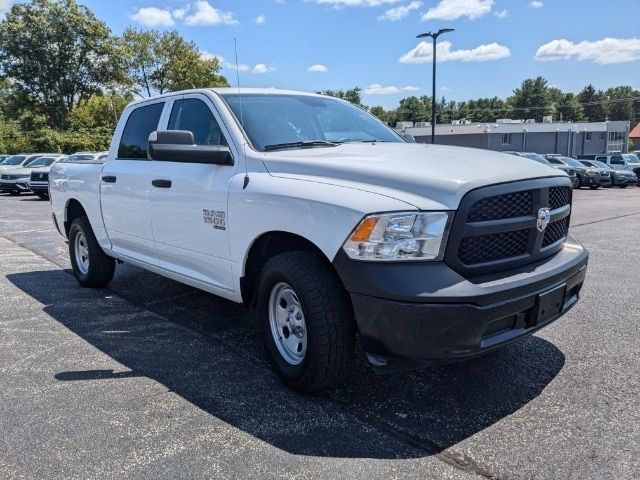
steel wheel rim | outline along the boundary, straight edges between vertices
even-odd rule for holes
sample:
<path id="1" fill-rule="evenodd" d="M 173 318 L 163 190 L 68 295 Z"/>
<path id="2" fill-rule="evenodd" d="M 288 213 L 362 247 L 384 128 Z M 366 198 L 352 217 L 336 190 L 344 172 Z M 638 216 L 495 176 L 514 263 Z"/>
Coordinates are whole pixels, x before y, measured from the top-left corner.
<path id="1" fill-rule="evenodd" d="M 85 235 L 81 230 L 76 235 L 74 241 L 75 262 L 78 269 L 83 275 L 87 275 L 89 270 L 89 250 L 87 242 Z"/>
<path id="2" fill-rule="evenodd" d="M 300 364 L 304 359 L 307 348 L 307 328 L 301 304 L 295 291 L 287 284 L 283 282 L 275 284 L 271 291 L 269 302 L 269 318 L 271 334 L 277 349 L 283 359 L 290 365 L 295 366 Z"/>

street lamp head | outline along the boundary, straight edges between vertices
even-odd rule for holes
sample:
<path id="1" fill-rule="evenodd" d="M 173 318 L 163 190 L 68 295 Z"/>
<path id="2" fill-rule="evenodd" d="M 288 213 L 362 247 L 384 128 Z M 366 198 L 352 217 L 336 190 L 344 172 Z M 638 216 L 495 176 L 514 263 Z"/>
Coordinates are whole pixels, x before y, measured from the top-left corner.
<path id="1" fill-rule="evenodd" d="M 415 38 L 421 38 L 430 37 L 434 40 L 436 40 L 438 36 L 445 33 L 452 32 L 455 30 L 450 28 L 444 28 L 446 29 L 441 29 L 434 33 L 430 32 L 423 33 L 416 36 L 418 37 Z"/>
<path id="2" fill-rule="evenodd" d="M 426 32 L 428 33 L 423 33 L 416 36 L 416 38 L 422 38 L 429 37 L 433 37 L 433 34 L 430 32 Z"/>
<path id="3" fill-rule="evenodd" d="M 448 28 L 444 28 L 446 29 L 440 29 L 437 34 L 438 35 L 445 33 L 452 32 L 456 29 Z"/>

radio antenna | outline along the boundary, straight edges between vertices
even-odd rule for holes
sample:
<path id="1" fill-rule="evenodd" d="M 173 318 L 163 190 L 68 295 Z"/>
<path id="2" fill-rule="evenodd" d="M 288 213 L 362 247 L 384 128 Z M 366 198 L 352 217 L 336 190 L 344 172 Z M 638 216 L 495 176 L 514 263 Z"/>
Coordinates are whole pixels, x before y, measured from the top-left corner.
<path id="1" fill-rule="evenodd" d="M 240 123 L 243 130 L 244 129 L 243 106 L 241 89 L 240 86 L 240 80 L 238 59 L 237 46 L 237 40 L 234 36 L 234 47 L 235 59 L 236 75 L 238 95 L 240 111 Z M 245 171 L 245 175 L 243 185 L 243 189 L 246 189 L 249 183 L 248 169 L 246 151 L 246 138 L 243 138 L 243 151 Z"/>

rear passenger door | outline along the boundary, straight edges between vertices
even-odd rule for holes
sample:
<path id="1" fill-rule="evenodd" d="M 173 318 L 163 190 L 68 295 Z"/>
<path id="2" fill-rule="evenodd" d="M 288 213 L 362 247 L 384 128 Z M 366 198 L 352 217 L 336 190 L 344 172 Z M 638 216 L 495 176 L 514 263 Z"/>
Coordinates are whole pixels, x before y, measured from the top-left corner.
<path id="1" fill-rule="evenodd" d="M 214 292 L 233 291 L 233 286 L 227 228 L 227 204 L 229 187 L 238 165 L 237 159 L 233 166 L 161 161 L 152 161 L 153 178 L 158 186 L 152 189 L 150 197 L 152 225 L 157 254 L 167 269 L 193 281 L 211 286 Z M 210 99 L 202 94 L 191 94 L 173 99 L 166 129 L 191 131 L 197 145 L 229 145 L 234 155 L 234 146 L 227 143 L 229 135 Z"/>
<path id="2" fill-rule="evenodd" d="M 149 202 L 152 189 L 151 180 L 150 162 L 147 158 L 148 138 L 150 133 L 158 129 L 165 106 L 165 101 L 147 103 L 133 109 L 129 114 L 122 132 L 116 132 L 116 137 L 120 134 L 119 144 L 115 157 L 107 160 L 101 173 L 100 184 L 102 214 L 106 230 L 114 251 L 122 255 L 150 262 L 155 254 Z"/>
<path id="3" fill-rule="evenodd" d="M 612 155 L 610 159 L 610 163 L 613 167 L 613 168 L 621 170 L 628 169 L 630 169 L 629 168 L 624 159 L 621 155 Z"/>

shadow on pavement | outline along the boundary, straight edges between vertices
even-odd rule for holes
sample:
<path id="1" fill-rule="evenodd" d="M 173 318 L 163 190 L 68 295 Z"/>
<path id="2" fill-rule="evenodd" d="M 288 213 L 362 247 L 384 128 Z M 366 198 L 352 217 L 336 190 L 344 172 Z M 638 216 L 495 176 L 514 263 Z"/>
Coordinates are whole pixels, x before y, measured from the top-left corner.
<path id="1" fill-rule="evenodd" d="M 151 378 L 213 416 L 289 453 L 348 458 L 408 458 L 436 454 L 515 412 L 538 396 L 564 366 L 564 356 L 554 345 L 537 337 L 530 337 L 491 354 L 468 362 L 436 367 L 417 372 L 378 376 L 360 359 L 350 383 L 330 393 L 313 396 L 301 396 L 283 386 L 268 367 L 252 311 L 243 307 L 152 274 L 128 267 L 120 271 L 109 290 L 91 290 L 80 288 L 72 277 L 60 270 L 40 271 L 7 275 L 8 279 L 20 289 L 44 305 L 44 312 L 131 371 L 92 370 L 56 373 L 58 381 L 98 381 L 102 379 L 141 377 Z M 401 441 L 371 441 L 367 436 L 382 429 Z M 126 298 L 137 295 L 136 306 L 113 297 L 114 291 Z M 160 313 L 164 318 L 150 314 L 149 309 Z"/>

